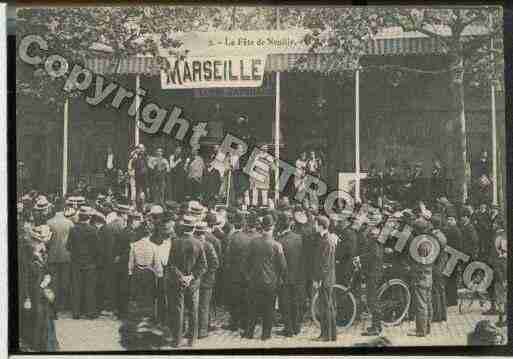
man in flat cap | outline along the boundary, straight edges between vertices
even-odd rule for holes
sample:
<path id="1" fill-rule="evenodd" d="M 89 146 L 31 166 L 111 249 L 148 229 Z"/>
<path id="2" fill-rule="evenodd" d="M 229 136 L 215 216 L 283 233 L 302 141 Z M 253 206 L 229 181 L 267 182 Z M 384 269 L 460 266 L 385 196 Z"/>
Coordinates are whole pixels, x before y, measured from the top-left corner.
<path id="1" fill-rule="evenodd" d="M 247 267 L 249 299 L 248 306 L 248 322 L 247 327 L 242 336 L 248 338 L 253 338 L 257 317 L 263 316 L 262 333 L 261 340 L 270 340 L 274 314 L 274 308 L 276 297 L 278 290 L 287 276 L 287 263 L 283 251 L 282 245 L 275 240 L 273 235 L 274 225 L 274 220 L 272 216 L 267 215 L 262 218 L 262 233 L 261 237 L 252 239 L 249 245 Z"/>
<path id="2" fill-rule="evenodd" d="M 78 218 L 78 222 L 71 228 L 66 246 L 71 256 L 72 284 L 72 313 L 74 319 L 79 319 L 81 315 L 85 315 L 87 318 L 92 319 L 98 317 L 96 302 L 96 294 L 97 272 L 99 254 L 98 238 L 96 228 L 89 223 L 92 213 L 92 208 L 85 206 L 79 208 Z M 84 297 L 84 303 L 81 302 Z M 85 312 L 81 311 L 85 308 Z"/>
<path id="3" fill-rule="evenodd" d="M 197 222 L 194 217 L 184 215 L 179 223 L 183 233 L 172 245 L 167 269 L 169 274 L 169 309 L 171 334 L 173 338 L 173 347 L 179 347 L 183 345 L 182 340 L 184 324 L 184 305 L 188 312 L 189 345 L 193 346 L 198 336 L 198 313 L 199 289 L 201 277 L 207 270 L 207 264 L 205 252 L 201 243 L 193 234 L 195 226 Z"/>

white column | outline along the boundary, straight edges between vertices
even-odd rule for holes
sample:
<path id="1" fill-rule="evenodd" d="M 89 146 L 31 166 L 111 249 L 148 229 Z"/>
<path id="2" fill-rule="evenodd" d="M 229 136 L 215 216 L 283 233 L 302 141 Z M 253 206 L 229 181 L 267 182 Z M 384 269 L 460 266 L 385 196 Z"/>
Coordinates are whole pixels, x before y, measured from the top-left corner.
<path id="1" fill-rule="evenodd" d="M 63 159 L 62 172 L 62 197 L 65 197 L 67 193 L 68 179 L 68 132 L 69 110 L 69 99 L 66 99 L 64 104 L 63 125 L 63 154 L 62 161 Z"/>
<path id="2" fill-rule="evenodd" d="M 360 98 L 359 89 L 359 82 L 360 68 L 358 64 L 355 74 L 355 200 L 360 202 L 360 105 L 359 96 Z"/>
<path id="3" fill-rule="evenodd" d="M 137 110 L 135 114 L 135 133 L 134 140 L 136 147 L 139 143 L 139 127 L 138 127 L 140 115 L 140 108 L 139 110 L 140 104 L 140 98 L 138 95 L 139 90 L 140 86 L 140 76 L 138 73 L 136 76 L 136 92 L 135 105 Z"/>
<path id="4" fill-rule="evenodd" d="M 280 129 L 280 73 L 278 70 L 276 73 L 276 84 L 275 107 L 275 129 L 274 133 L 275 133 L 274 139 L 275 151 L 275 160 L 276 164 L 275 169 L 275 192 L 274 196 L 275 204 L 277 204 L 279 199 L 279 170 L 280 148 L 280 134 L 281 136 Z"/>

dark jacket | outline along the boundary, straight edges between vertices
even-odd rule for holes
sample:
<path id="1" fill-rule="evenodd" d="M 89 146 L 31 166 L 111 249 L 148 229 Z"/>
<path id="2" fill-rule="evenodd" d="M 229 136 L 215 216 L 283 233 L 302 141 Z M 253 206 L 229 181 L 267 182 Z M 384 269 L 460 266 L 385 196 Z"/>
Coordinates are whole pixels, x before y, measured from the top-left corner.
<path id="1" fill-rule="evenodd" d="M 73 228 L 71 228 L 68 240 L 66 246 L 71 255 L 71 263 L 84 267 L 97 266 L 100 254 L 98 243 L 97 229 L 92 225 L 88 223 L 82 223 L 78 222 Z"/>
<path id="2" fill-rule="evenodd" d="M 462 245 L 463 245 L 462 249 L 464 253 L 474 258 L 477 258 L 479 254 L 480 244 L 478 236 L 473 224 L 470 222 L 462 226 L 461 231 L 463 241 Z"/>
<path id="3" fill-rule="evenodd" d="M 314 275 L 313 279 L 317 281 L 322 281 L 322 285 L 326 287 L 330 287 L 335 284 L 335 256 L 336 244 L 328 238 L 329 236 L 327 232 L 326 234 L 318 239 L 318 246 L 317 250 L 314 254 Z"/>
<path id="4" fill-rule="evenodd" d="M 114 257 L 115 257 L 114 250 L 123 232 L 123 227 L 120 219 L 117 219 L 112 222 L 108 223 L 101 227 L 98 233 L 100 255 L 101 254 L 99 265 L 103 266 L 107 266 L 113 263 Z"/>
<path id="5" fill-rule="evenodd" d="M 202 275 L 200 287 L 205 288 L 213 288 L 215 284 L 216 276 L 217 269 L 219 268 L 219 262 L 217 254 L 215 249 L 212 243 L 205 239 L 201 241 L 205 255 L 207 264 L 207 268 L 204 274 Z"/>
<path id="6" fill-rule="evenodd" d="M 223 263 L 222 248 L 221 242 L 213 233 L 209 232 L 208 231 L 205 235 L 205 239 L 210 243 L 211 243 L 213 247 L 215 250 L 216 254 L 219 264 L 221 267 Z"/>
<path id="7" fill-rule="evenodd" d="M 232 283 L 239 283 L 247 281 L 247 264 L 249 247 L 251 242 L 251 238 L 247 233 L 240 231 L 233 233 L 226 248 L 225 265 L 226 271 L 228 277 L 227 280 Z"/>
<path id="8" fill-rule="evenodd" d="M 340 239 L 340 240 L 336 248 L 336 274 L 337 282 L 347 281 L 350 277 L 352 272 L 353 266 L 353 258 L 358 255 L 358 236 L 355 230 L 349 226 L 341 230 L 338 234 Z"/>
<path id="9" fill-rule="evenodd" d="M 314 227 L 312 223 L 307 223 L 296 227 L 295 232 L 302 236 L 303 240 L 303 249 L 306 253 L 311 255 L 306 255 L 304 263 L 306 278 L 307 280 L 312 279 L 314 268 L 314 259 L 312 254 L 317 250 L 318 243 L 317 238 L 317 233 L 315 233 Z"/>
<path id="10" fill-rule="evenodd" d="M 180 285 L 180 281 L 183 276 L 194 275 L 194 280 L 190 283 L 190 288 L 195 288 L 199 286 L 201 276 L 204 274 L 207 269 L 207 263 L 205 254 L 202 243 L 191 235 L 189 234 L 184 234 L 183 236 L 172 243 L 168 265 L 169 277 L 170 284 L 175 287 Z"/>
<path id="11" fill-rule="evenodd" d="M 249 250 L 248 267 L 248 272 L 249 286 L 254 289 L 268 289 L 275 290 L 282 284 L 287 275 L 287 264 L 281 244 L 274 240 L 270 233 L 263 233 L 262 236 L 251 241 Z"/>
<path id="12" fill-rule="evenodd" d="M 303 240 L 302 236 L 293 231 L 288 231 L 279 238 L 279 242 L 282 246 L 287 265 L 287 276 L 285 279 L 285 283 L 290 284 L 299 284 L 305 281 L 305 270 L 304 261 L 306 253 L 304 251 Z"/>
<path id="13" fill-rule="evenodd" d="M 462 234 L 460 230 L 457 226 L 448 226 L 442 231 L 446 234 L 447 240 L 447 245 L 451 247 L 460 251 L 464 250 L 463 249 L 462 240 Z"/>
<path id="14" fill-rule="evenodd" d="M 121 266 L 124 265 L 126 271 L 128 267 L 129 256 L 131 243 L 135 242 L 137 238 L 135 231 L 127 227 L 120 232 L 119 239 L 115 242 L 113 250 L 113 257 L 120 257 L 117 263 Z"/>

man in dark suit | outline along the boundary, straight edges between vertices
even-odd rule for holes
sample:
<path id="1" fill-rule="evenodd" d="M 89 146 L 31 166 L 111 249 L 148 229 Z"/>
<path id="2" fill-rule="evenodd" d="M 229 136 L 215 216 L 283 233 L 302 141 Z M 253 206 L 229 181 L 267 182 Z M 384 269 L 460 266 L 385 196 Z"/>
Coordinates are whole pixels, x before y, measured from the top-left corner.
<path id="1" fill-rule="evenodd" d="M 377 240 L 380 232 L 379 227 L 372 225 L 367 228 L 365 235 L 367 238 L 367 263 L 366 267 L 367 277 L 367 282 L 366 286 L 367 292 L 367 300 L 372 317 L 372 325 L 361 335 L 372 336 L 379 336 L 382 332 L 382 313 L 377 301 L 378 290 L 383 276 L 384 246 L 380 241 Z"/>
<path id="2" fill-rule="evenodd" d="M 89 223 L 92 213 L 92 208 L 84 206 L 79 209 L 78 222 L 70 230 L 68 242 L 66 244 L 66 248 L 70 252 L 72 269 L 72 311 L 74 319 L 79 319 L 81 314 L 85 314 L 90 319 L 97 318 L 96 297 L 97 267 L 99 255 L 97 229 Z M 85 308 L 85 313 L 82 312 L 82 308 Z M 82 304 L 82 298 L 86 301 Z"/>
<path id="3" fill-rule="evenodd" d="M 265 215 L 262 220 L 262 236 L 259 238 L 254 238 L 250 244 L 247 266 L 249 285 L 248 325 L 243 337 L 249 338 L 253 338 L 256 323 L 259 313 L 263 318 L 262 333 L 261 340 L 270 340 L 274 314 L 274 308 L 277 292 L 283 281 L 287 276 L 287 265 L 281 244 L 273 239 L 274 221 L 272 215 Z"/>
<path id="4" fill-rule="evenodd" d="M 193 346 L 198 336 L 198 308 L 200 279 L 207 269 L 207 263 L 205 254 L 201 242 L 193 236 L 195 221 L 194 217 L 184 216 L 179 224 L 183 229 L 183 235 L 176 240 L 171 247 L 168 267 L 169 279 L 169 302 L 170 324 L 171 332 L 174 340 L 173 347 L 179 347 L 183 345 L 182 340 L 184 324 L 184 305 L 188 313 L 188 325 L 190 336 L 188 345 Z"/>
<path id="5" fill-rule="evenodd" d="M 470 256 L 474 260 L 478 259 L 480 250 L 480 244 L 478 236 L 475 228 L 471 221 L 472 213 L 471 208 L 463 207 L 461 214 L 461 232 L 463 239 L 462 248 L 463 252 Z"/>
<path id="6" fill-rule="evenodd" d="M 336 243 L 330 238 L 328 230 L 330 223 L 328 218 L 324 216 L 319 216 L 316 220 L 316 230 L 318 234 L 318 247 L 314 254 L 314 287 L 319 289 L 320 318 L 321 328 L 321 333 L 318 340 L 323 341 L 336 341 L 336 315 L 332 295 L 332 287 L 335 283 L 335 253 Z"/>
<path id="7" fill-rule="evenodd" d="M 213 290 L 216 280 L 216 274 L 219 267 L 219 260 L 215 249 L 212 243 L 206 239 L 206 233 L 208 233 L 208 227 L 206 222 L 200 222 L 196 227 L 195 232 L 195 236 L 202 244 L 207 263 L 207 268 L 201 279 L 199 294 L 199 339 L 207 337 L 210 320 L 210 306 L 212 299 Z"/>
<path id="8" fill-rule="evenodd" d="M 339 236 L 340 240 L 336 248 L 336 275 L 337 283 L 341 284 L 347 287 L 352 276 L 353 272 L 353 258 L 358 255 L 358 234 L 352 225 L 352 221 L 354 218 L 352 212 L 345 217 L 345 218 L 338 222 L 335 228 L 336 234 Z"/>
<path id="9" fill-rule="evenodd" d="M 113 221 L 102 226 L 98 232 L 99 241 L 98 244 L 100 251 L 100 255 L 98 263 L 97 296 L 97 305 L 100 312 L 103 310 L 112 311 L 117 300 L 115 296 L 116 281 L 115 276 L 116 272 L 115 257 L 114 249 L 120 240 L 127 222 L 127 215 L 130 210 L 129 205 L 117 205 L 115 209 L 117 217 Z"/>
<path id="10" fill-rule="evenodd" d="M 280 235 L 279 242 L 282 246 L 287 264 L 287 276 L 284 281 L 280 303 L 284 317 L 285 326 L 284 331 L 285 336 L 291 336 L 299 334 L 301 330 L 302 321 L 304 310 L 305 272 L 304 259 L 307 254 L 304 252 L 303 237 L 291 229 L 294 221 L 292 214 L 286 212 L 282 214 L 281 222 L 284 224 L 284 229 Z"/>
<path id="11" fill-rule="evenodd" d="M 226 279 L 231 295 L 229 309 L 231 318 L 228 330 L 236 331 L 239 329 L 245 329 L 247 325 L 247 292 L 248 280 L 246 272 L 247 268 L 248 252 L 251 239 L 243 230 L 245 220 L 241 213 L 236 213 L 231 221 L 234 226 L 234 232 L 229 239 L 226 250 L 225 259 L 225 269 Z"/>
<path id="12" fill-rule="evenodd" d="M 457 226 L 455 209 L 450 209 L 446 211 L 447 220 L 447 224 L 443 231 L 447 238 L 447 245 L 461 252 L 463 249 L 462 238 L 462 234 L 458 226 Z M 447 306 L 449 307 L 458 305 L 457 290 L 457 286 L 458 278 L 461 272 L 461 266 L 457 266 L 450 276 L 447 280 L 446 288 Z"/>

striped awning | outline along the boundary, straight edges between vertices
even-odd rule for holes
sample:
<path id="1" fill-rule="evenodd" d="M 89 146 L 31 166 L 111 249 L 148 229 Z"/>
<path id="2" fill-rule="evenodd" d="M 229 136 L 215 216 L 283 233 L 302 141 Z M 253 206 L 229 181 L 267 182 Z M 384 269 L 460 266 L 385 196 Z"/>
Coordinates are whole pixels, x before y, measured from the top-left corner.
<path id="1" fill-rule="evenodd" d="M 366 47 L 366 54 L 387 56 L 402 55 L 443 54 L 443 49 L 442 44 L 434 38 L 426 37 L 421 38 L 390 38 L 370 40 Z M 160 74 L 160 68 L 153 57 L 133 57 L 122 59 L 116 64 L 112 58 L 104 57 L 93 57 L 85 60 L 85 66 L 94 72 L 100 74 L 143 74 L 149 76 L 156 76 Z M 314 54 L 270 54 L 267 58 L 265 72 L 297 70 L 298 59 L 304 59 L 302 68 L 307 71 L 325 71 L 327 65 L 323 58 L 330 55 L 313 53 Z"/>

